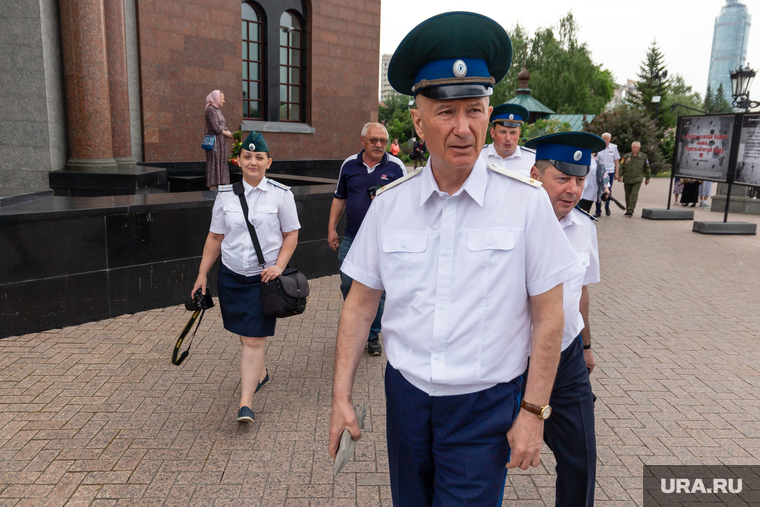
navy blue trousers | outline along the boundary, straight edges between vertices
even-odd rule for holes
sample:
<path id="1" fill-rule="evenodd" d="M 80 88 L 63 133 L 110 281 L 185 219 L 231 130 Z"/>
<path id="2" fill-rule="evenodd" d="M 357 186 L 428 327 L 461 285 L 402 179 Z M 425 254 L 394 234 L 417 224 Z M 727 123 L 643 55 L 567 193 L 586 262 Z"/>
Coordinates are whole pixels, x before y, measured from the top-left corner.
<path id="1" fill-rule="evenodd" d="M 393 505 L 397 507 L 447 507 L 462 506 L 493 507 L 501 505 L 509 451 L 506 434 L 518 412 L 521 378 L 472 394 L 437 397 L 430 396 L 409 383 L 402 374 L 388 363 L 385 378 L 387 413 L 387 436 L 390 477 Z"/>
<path id="2" fill-rule="evenodd" d="M 565 507 L 593 506 L 596 474 L 596 447 L 592 391 L 588 372 L 583 355 L 582 342 L 577 338 L 569 347 L 562 352 L 550 400 L 552 415 L 544 422 L 544 441 L 554 454 L 557 464 L 556 496 L 555 505 Z M 523 380 L 527 382 L 527 369 Z"/>

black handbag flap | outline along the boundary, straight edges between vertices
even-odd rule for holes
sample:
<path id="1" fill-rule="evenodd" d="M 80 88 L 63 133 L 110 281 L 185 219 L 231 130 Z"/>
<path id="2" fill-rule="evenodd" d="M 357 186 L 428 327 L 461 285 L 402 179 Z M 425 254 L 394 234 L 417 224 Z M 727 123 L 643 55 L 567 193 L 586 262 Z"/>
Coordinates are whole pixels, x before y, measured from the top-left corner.
<path id="1" fill-rule="evenodd" d="M 287 269 L 279 277 L 284 293 L 289 296 L 295 298 L 306 298 L 309 294 L 309 285 L 304 274 L 293 269 L 289 274 Z"/>

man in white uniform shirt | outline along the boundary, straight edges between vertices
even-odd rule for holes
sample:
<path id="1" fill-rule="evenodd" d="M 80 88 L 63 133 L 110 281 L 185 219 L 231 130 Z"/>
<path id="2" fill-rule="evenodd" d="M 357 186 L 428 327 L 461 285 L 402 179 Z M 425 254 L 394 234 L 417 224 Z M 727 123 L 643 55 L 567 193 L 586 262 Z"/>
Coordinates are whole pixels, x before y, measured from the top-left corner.
<path id="1" fill-rule="evenodd" d="M 613 182 L 619 175 L 619 162 L 621 158 L 617 146 L 611 142 L 611 133 L 603 133 L 601 137 L 605 141 L 606 145 L 604 149 L 598 152 L 598 157 L 603 163 L 607 171 L 610 189 L 612 188 Z M 597 217 L 601 216 L 601 200 L 597 200 L 596 205 L 596 211 L 595 216 Z M 608 199 L 605 203 L 605 210 L 606 216 L 610 216 L 610 202 Z"/>
<path id="2" fill-rule="evenodd" d="M 490 117 L 491 126 L 490 133 L 493 143 L 484 147 L 480 156 L 487 164 L 494 163 L 502 167 L 519 173 L 529 177 L 531 168 L 535 160 L 535 151 L 518 145 L 521 134 L 521 125 L 529 118 L 529 112 L 521 105 L 506 103 L 495 107 Z"/>
<path id="3" fill-rule="evenodd" d="M 544 440 L 553 452 L 557 462 L 556 505 L 572 507 L 593 507 L 594 501 L 596 458 L 593 400 L 589 376 L 595 365 L 591 344 L 591 337 L 588 316 L 589 299 L 587 285 L 600 282 L 599 261 L 595 221 L 589 214 L 576 206 L 580 200 L 586 177 L 593 160 L 591 153 L 604 148 L 604 141 L 596 135 L 583 132 L 568 132 L 543 136 L 529 141 L 526 145 L 536 148 L 536 163 L 531 172 L 533 178 L 542 182 L 565 234 L 584 264 L 585 270 L 577 279 L 564 285 L 563 302 L 565 318 L 561 357 L 550 400 L 554 415 L 544 425 Z M 531 388 L 529 379 L 524 389 Z"/>
<path id="4" fill-rule="evenodd" d="M 387 291 L 383 327 L 388 362 L 385 375 L 387 442 L 392 499 L 395 506 L 424 507 L 434 505 L 501 505 L 506 468 L 538 466 L 544 421 L 551 413 L 548 402 L 559 358 L 563 323 L 562 284 L 583 274 L 583 266 L 558 223 L 546 192 L 533 180 L 485 163 L 480 157 L 491 110 L 487 102 L 494 84 L 506 74 L 511 60 L 511 44 L 505 30 L 495 21 L 477 14 L 457 12 L 439 15 L 422 23 L 405 37 L 391 60 L 388 72 L 390 84 L 401 93 L 415 95 L 416 106 L 411 112 L 417 134 L 426 140 L 430 157 L 425 167 L 382 188 L 372 204 L 341 269 L 355 280 L 341 313 L 336 348 L 329 453 L 335 457 L 342 432 L 347 429 L 355 439 L 361 435 L 351 400 L 352 388 L 367 331 L 383 290 Z M 528 389 L 519 406 L 518 397 L 529 349 L 533 355 Z"/>

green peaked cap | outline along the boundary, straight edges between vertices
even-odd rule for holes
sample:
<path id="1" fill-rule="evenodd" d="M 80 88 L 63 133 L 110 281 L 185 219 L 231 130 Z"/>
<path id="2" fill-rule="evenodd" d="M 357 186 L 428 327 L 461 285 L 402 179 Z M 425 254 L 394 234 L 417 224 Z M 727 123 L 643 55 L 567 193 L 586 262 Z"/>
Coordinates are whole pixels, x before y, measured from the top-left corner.
<path id="1" fill-rule="evenodd" d="M 512 46 L 508 34 L 497 22 L 485 16 L 469 12 L 447 12 L 433 17 L 421 23 L 408 34 L 397 48 L 389 64 L 388 79 L 393 88 L 400 93 L 407 95 L 415 95 L 419 93 L 434 99 L 446 99 L 490 96 L 493 85 L 502 79 L 510 67 L 512 56 Z"/>
<path id="2" fill-rule="evenodd" d="M 248 134 L 242 144 L 242 148 L 248 151 L 257 152 L 269 152 L 268 146 L 264 137 L 263 134 L 253 131 Z"/>

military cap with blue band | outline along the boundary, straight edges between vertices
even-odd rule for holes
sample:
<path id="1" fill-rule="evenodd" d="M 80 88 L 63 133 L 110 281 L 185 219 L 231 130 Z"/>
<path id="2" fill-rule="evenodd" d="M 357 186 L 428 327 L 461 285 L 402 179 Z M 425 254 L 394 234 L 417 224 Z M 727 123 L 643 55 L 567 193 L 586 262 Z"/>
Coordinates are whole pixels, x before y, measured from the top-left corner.
<path id="1" fill-rule="evenodd" d="M 435 16 L 421 23 L 406 36 L 393 55 L 388 70 L 388 80 L 395 90 L 406 95 L 415 95 L 419 93 L 427 97 L 440 100 L 490 96 L 495 83 L 501 80 L 509 69 L 512 56 L 512 46 L 508 35 L 500 25 L 488 17 L 468 12 L 451 12 Z"/>
<path id="2" fill-rule="evenodd" d="M 587 132 L 563 132 L 539 137 L 526 142 L 525 147 L 536 150 L 536 160 L 547 160 L 560 171 L 571 176 L 582 177 L 587 175 L 591 164 L 591 154 L 606 149 L 606 144 L 601 137 Z"/>
<path id="3" fill-rule="evenodd" d="M 262 134 L 254 131 L 251 131 L 245 139 L 242 144 L 242 148 L 248 151 L 257 152 L 269 152 L 268 146 Z"/>
<path id="4" fill-rule="evenodd" d="M 494 108 L 490 117 L 490 122 L 494 124 L 496 123 L 500 123 L 507 127 L 519 127 L 528 120 L 529 112 L 526 108 L 517 104 L 506 103 L 495 107 Z"/>

